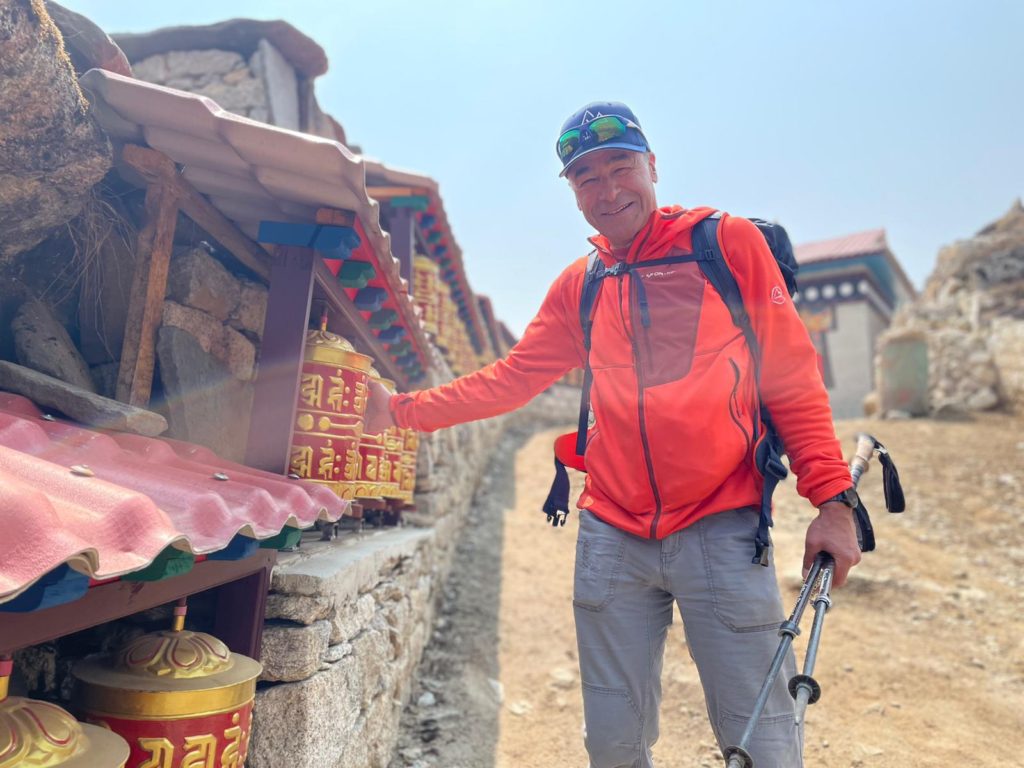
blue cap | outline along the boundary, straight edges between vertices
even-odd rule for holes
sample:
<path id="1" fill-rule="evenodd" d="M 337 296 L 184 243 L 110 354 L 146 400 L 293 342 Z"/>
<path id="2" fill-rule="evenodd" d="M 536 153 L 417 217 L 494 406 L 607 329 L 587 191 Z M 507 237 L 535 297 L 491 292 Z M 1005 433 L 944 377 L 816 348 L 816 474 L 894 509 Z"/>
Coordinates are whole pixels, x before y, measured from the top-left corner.
<path id="1" fill-rule="evenodd" d="M 640 128 L 639 121 L 629 107 L 619 102 L 592 102 L 579 109 L 564 122 L 559 133 L 559 140 L 568 131 L 574 128 L 582 128 L 598 117 L 614 115 L 624 119 L 637 126 L 628 128 L 623 136 L 598 144 L 586 141 L 586 135 L 575 152 L 562 160 L 563 168 L 559 176 L 564 176 L 572 164 L 581 157 L 595 150 L 615 148 L 638 152 L 650 152 L 648 143 Z M 556 140 L 556 155 L 558 143 Z"/>

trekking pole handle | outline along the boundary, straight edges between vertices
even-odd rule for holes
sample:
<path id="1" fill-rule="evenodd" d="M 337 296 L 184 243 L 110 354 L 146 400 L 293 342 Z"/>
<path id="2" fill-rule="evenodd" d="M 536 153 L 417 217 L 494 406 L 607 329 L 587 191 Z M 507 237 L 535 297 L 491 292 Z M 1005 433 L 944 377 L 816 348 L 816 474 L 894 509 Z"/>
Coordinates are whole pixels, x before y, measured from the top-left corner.
<path id="1" fill-rule="evenodd" d="M 867 470 L 877 444 L 877 442 L 874 437 L 866 433 L 860 433 L 857 438 L 857 446 L 854 457 L 851 463 L 851 475 L 854 487 L 856 488 L 861 477 Z"/>

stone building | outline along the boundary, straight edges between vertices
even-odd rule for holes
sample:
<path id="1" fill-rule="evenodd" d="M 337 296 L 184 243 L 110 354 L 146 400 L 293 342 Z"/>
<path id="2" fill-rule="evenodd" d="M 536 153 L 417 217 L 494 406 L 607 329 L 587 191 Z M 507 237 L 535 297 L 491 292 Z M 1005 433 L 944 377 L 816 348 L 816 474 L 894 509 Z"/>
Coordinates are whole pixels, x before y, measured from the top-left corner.
<path id="1" fill-rule="evenodd" d="M 798 277 L 799 292 L 795 298 L 795 304 L 821 356 L 822 368 L 834 415 L 839 419 L 863 415 L 863 399 L 874 387 L 874 357 L 876 340 L 889 325 L 897 307 L 913 298 L 916 291 L 887 244 L 884 228 L 796 246 L 795 252 L 800 268 Z"/>

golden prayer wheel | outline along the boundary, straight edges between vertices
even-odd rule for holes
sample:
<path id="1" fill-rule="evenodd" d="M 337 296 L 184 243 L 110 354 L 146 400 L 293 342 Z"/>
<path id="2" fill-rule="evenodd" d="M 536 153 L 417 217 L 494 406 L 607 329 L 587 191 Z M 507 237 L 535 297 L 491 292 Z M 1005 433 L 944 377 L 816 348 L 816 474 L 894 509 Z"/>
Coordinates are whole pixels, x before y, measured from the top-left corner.
<path id="1" fill-rule="evenodd" d="M 438 335 L 439 305 L 438 284 L 440 280 L 440 268 L 436 262 L 424 255 L 417 255 L 414 260 L 413 270 L 414 274 L 413 287 L 414 301 L 422 310 L 422 318 L 425 330 L 433 334 Z"/>
<path id="2" fill-rule="evenodd" d="M 125 740 L 115 733 L 95 725 L 80 723 L 65 710 L 53 704 L 22 697 L 8 697 L 7 693 L 11 664 L 10 659 L 0 659 L 0 768 L 123 768 L 129 756 L 129 747 Z"/>
<path id="3" fill-rule="evenodd" d="M 389 479 L 383 483 L 382 496 L 388 499 L 401 499 L 402 465 L 402 459 L 404 444 L 403 430 L 396 426 L 391 426 L 383 434 L 384 442 L 383 461 L 389 472 Z M 384 378 L 377 378 L 392 395 L 396 393 L 397 389 L 394 381 Z"/>
<path id="4" fill-rule="evenodd" d="M 368 391 L 368 374 L 373 359 L 357 352 L 346 339 L 322 329 L 307 332 L 298 403 L 290 451 L 289 471 L 299 477 L 327 485 L 343 499 L 357 498 L 360 481 L 360 448 Z"/>
<path id="5" fill-rule="evenodd" d="M 177 629 L 149 633 L 131 642 L 112 659 L 87 660 L 75 666 L 74 703 L 87 719 L 124 737 L 130 748 L 129 768 L 243 768 L 251 731 L 251 717 L 256 681 L 263 668 L 256 660 L 230 652 L 222 642 L 208 634 Z"/>
<path id="6" fill-rule="evenodd" d="M 403 443 L 400 461 L 401 471 L 399 482 L 399 498 L 408 503 L 413 503 L 416 479 L 416 470 L 419 440 L 419 435 L 415 430 L 407 428 L 401 430 L 401 434 Z"/>
<path id="7" fill-rule="evenodd" d="M 392 465 L 387 448 L 388 439 L 386 431 L 379 434 L 362 433 L 358 450 L 360 458 L 357 475 L 355 498 L 364 499 L 380 499 L 397 496 L 397 486 L 392 477 Z M 383 379 L 377 371 L 371 367 L 368 374 L 369 378 L 381 383 L 392 392 L 395 392 L 395 384 L 391 380 Z"/>

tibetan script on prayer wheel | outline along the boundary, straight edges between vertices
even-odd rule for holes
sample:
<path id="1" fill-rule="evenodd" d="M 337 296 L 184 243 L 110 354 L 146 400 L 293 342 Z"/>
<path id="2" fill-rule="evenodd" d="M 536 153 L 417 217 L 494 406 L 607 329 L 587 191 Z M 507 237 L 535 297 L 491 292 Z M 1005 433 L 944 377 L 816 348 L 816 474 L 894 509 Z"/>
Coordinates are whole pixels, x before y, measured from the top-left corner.
<path id="1" fill-rule="evenodd" d="M 328 485 L 343 499 L 352 499 L 358 496 L 363 463 L 359 450 L 368 395 L 368 373 L 373 359 L 357 352 L 347 340 L 324 330 L 311 330 L 307 334 L 296 415 L 290 452 L 289 471 L 299 477 Z"/>

